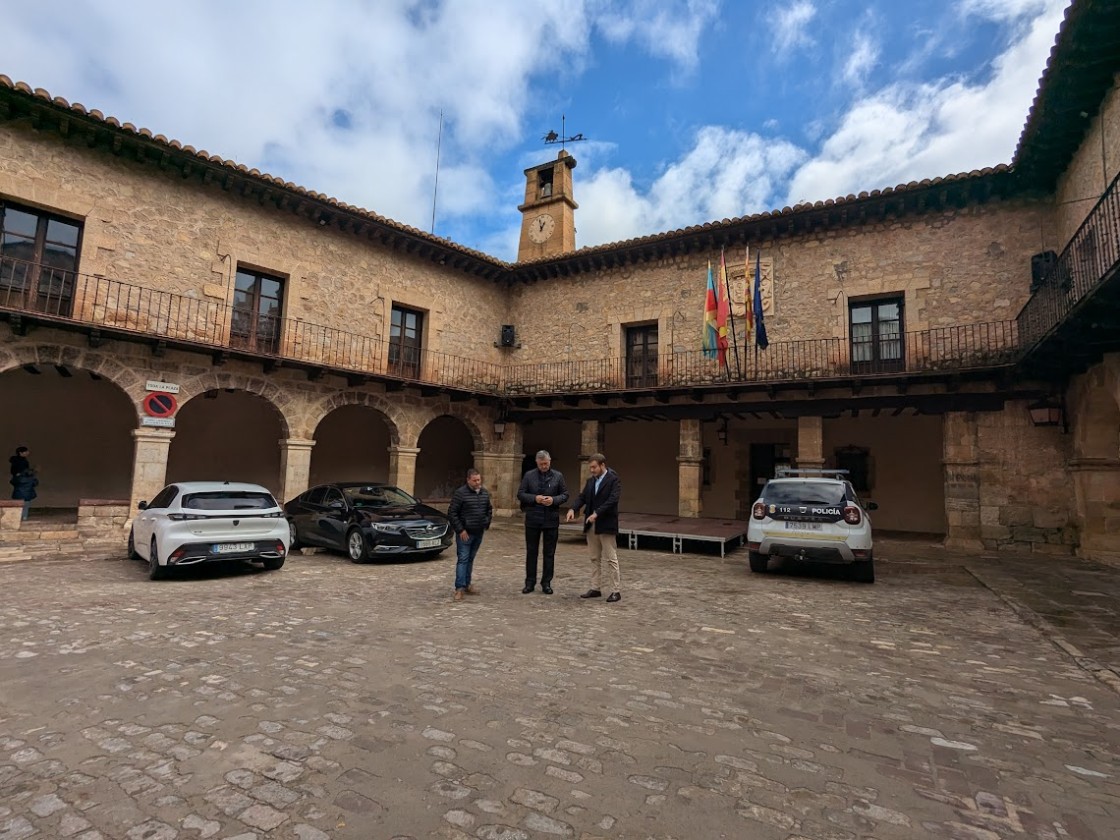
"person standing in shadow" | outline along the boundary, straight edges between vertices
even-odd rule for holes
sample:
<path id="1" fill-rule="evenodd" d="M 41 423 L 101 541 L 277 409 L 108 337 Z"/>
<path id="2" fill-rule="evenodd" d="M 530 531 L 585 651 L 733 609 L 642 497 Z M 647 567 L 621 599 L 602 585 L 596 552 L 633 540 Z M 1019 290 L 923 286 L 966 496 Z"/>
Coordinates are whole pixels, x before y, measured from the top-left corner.
<path id="1" fill-rule="evenodd" d="M 14 455 L 10 456 L 10 482 L 13 488 L 12 499 L 24 501 L 21 521 L 28 521 L 31 502 L 37 495 L 36 488 L 38 484 L 38 480 L 28 458 L 30 452 L 27 446 L 17 446 Z"/>
<path id="2" fill-rule="evenodd" d="M 551 456 L 546 450 L 539 450 L 535 456 L 536 468 L 525 473 L 518 490 L 518 497 L 525 515 L 526 558 L 525 567 L 525 583 L 522 593 L 527 594 L 534 591 L 537 579 L 538 557 L 541 542 L 543 537 L 543 568 L 540 580 L 542 594 L 553 595 L 551 584 L 554 572 L 555 557 L 560 521 L 560 507 L 568 501 L 568 494 L 563 475 L 558 471 L 551 469 Z"/>
<path id="3" fill-rule="evenodd" d="M 588 466 L 590 476 L 583 489 L 567 513 L 566 521 L 573 521 L 581 509 L 584 514 L 584 528 L 592 562 L 591 587 L 581 598 L 596 598 L 602 596 L 602 561 L 607 560 L 610 577 L 610 589 L 607 601 L 612 603 L 620 600 L 620 568 L 617 553 L 617 538 L 619 527 L 618 507 L 621 491 L 621 482 L 617 473 L 608 467 L 604 455 L 596 453 L 589 457 Z"/>

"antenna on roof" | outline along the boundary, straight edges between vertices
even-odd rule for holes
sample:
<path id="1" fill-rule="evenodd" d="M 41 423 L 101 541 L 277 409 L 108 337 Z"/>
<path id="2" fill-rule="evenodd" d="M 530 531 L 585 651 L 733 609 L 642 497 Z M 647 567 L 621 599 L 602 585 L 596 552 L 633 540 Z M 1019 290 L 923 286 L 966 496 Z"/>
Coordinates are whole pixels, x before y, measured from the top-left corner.
<path id="1" fill-rule="evenodd" d="M 566 115 L 562 114 L 562 131 L 558 134 L 553 129 L 541 138 L 545 144 L 551 144 L 560 143 L 563 150 L 567 142 L 579 142 L 588 140 L 581 132 L 572 136 L 566 136 Z"/>
<path id="2" fill-rule="evenodd" d="M 435 223 L 436 217 L 436 202 L 438 191 L 438 179 L 442 133 L 443 112 L 441 108 L 439 120 L 439 128 L 437 136 L 437 150 L 433 194 L 433 203 L 431 229 L 432 236 L 434 234 Z"/>

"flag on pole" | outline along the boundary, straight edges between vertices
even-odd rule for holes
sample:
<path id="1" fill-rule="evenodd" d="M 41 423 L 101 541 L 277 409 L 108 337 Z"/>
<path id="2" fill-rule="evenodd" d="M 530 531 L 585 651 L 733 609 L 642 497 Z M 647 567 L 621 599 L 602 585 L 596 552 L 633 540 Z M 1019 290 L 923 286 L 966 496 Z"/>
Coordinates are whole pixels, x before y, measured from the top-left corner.
<path id="1" fill-rule="evenodd" d="M 753 291 L 750 277 L 749 258 L 749 245 L 746 250 L 745 261 L 745 339 L 744 347 L 749 346 L 753 340 L 754 324 Z"/>
<path id="2" fill-rule="evenodd" d="M 716 358 L 718 345 L 718 300 L 710 260 L 708 261 L 707 284 L 702 339 L 702 345 L 704 356 L 708 358 Z"/>
<path id="3" fill-rule="evenodd" d="M 756 254 L 756 265 L 754 279 L 753 306 L 755 318 L 756 330 L 756 346 L 762 349 L 766 349 L 769 343 L 763 317 L 761 291 L 760 254 Z"/>
<path id="4" fill-rule="evenodd" d="M 729 327 L 730 307 L 725 260 L 722 248 L 721 253 L 719 273 L 719 282 L 717 288 L 717 343 L 719 364 L 719 368 L 726 368 L 728 364 L 727 356 L 730 345 L 730 332 Z"/>

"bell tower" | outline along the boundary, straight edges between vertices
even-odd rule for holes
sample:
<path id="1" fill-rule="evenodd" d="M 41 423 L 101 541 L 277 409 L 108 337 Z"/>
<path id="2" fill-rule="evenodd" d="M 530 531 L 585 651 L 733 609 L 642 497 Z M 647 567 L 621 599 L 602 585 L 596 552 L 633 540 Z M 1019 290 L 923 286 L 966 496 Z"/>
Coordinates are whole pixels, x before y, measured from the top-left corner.
<path id="1" fill-rule="evenodd" d="M 525 170 L 526 181 L 525 202 L 518 207 L 523 216 L 517 262 L 522 262 L 558 256 L 575 250 L 575 233 L 574 212 L 579 205 L 574 201 L 572 171 L 577 161 L 562 149 L 558 154 L 556 160 Z"/>

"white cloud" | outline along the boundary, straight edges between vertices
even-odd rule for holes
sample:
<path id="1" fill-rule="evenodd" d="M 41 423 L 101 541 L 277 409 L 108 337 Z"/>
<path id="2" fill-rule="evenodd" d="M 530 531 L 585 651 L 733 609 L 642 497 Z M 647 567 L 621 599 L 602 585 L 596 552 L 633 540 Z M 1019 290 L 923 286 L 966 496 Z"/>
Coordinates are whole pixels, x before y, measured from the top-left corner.
<path id="1" fill-rule="evenodd" d="M 1010 162 L 1043 67 L 1044 58 L 1058 28 L 1065 0 L 1048 0 L 1040 14 L 1026 22 L 1010 47 L 993 62 L 991 79 L 982 85 L 956 80 L 942 80 L 924 84 L 893 84 L 853 104 L 844 115 L 836 131 L 824 141 L 820 153 L 799 169 L 791 181 L 787 201 L 791 204 L 822 199 Z M 1012 0 L 1006 5 L 1032 10 L 1039 4 Z M 995 6 L 994 0 L 987 0 L 986 6 Z"/>
<path id="2" fill-rule="evenodd" d="M 693 146 L 680 160 L 668 166 L 646 191 L 640 191 L 629 172 L 621 168 L 602 169 L 580 184 L 578 197 L 581 205 L 577 240 L 580 247 L 602 244 L 703 223 L 714 219 L 733 218 L 769 209 L 770 198 L 803 158 L 805 154 L 791 143 L 764 139 L 755 134 L 708 125 L 697 132 Z"/>
<path id="3" fill-rule="evenodd" d="M 808 25 L 816 14 L 816 8 L 810 0 L 798 0 L 792 4 L 780 9 L 775 14 L 772 22 L 775 36 L 774 51 L 780 55 L 787 53 L 796 47 L 812 45 L 813 41 L 807 31 Z"/>
<path id="4" fill-rule="evenodd" d="M 861 31 L 856 33 L 853 37 L 850 51 L 844 65 L 841 75 L 844 82 L 859 89 L 864 87 L 867 75 L 878 61 L 879 49 L 877 44 L 869 33 Z"/>
<path id="5" fill-rule="evenodd" d="M 604 5 L 602 12 L 596 17 L 595 24 L 608 40 L 615 42 L 636 41 L 652 55 L 666 59 L 673 63 L 680 73 L 687 75 L 696 69 L 699 61 L 699 45 L 703 32 L 718 13 L 718 2 L 714 0 L 688 0 L 683 8 L 670 5 L 661 0 L 635 0 L 620 10 Z"/>

